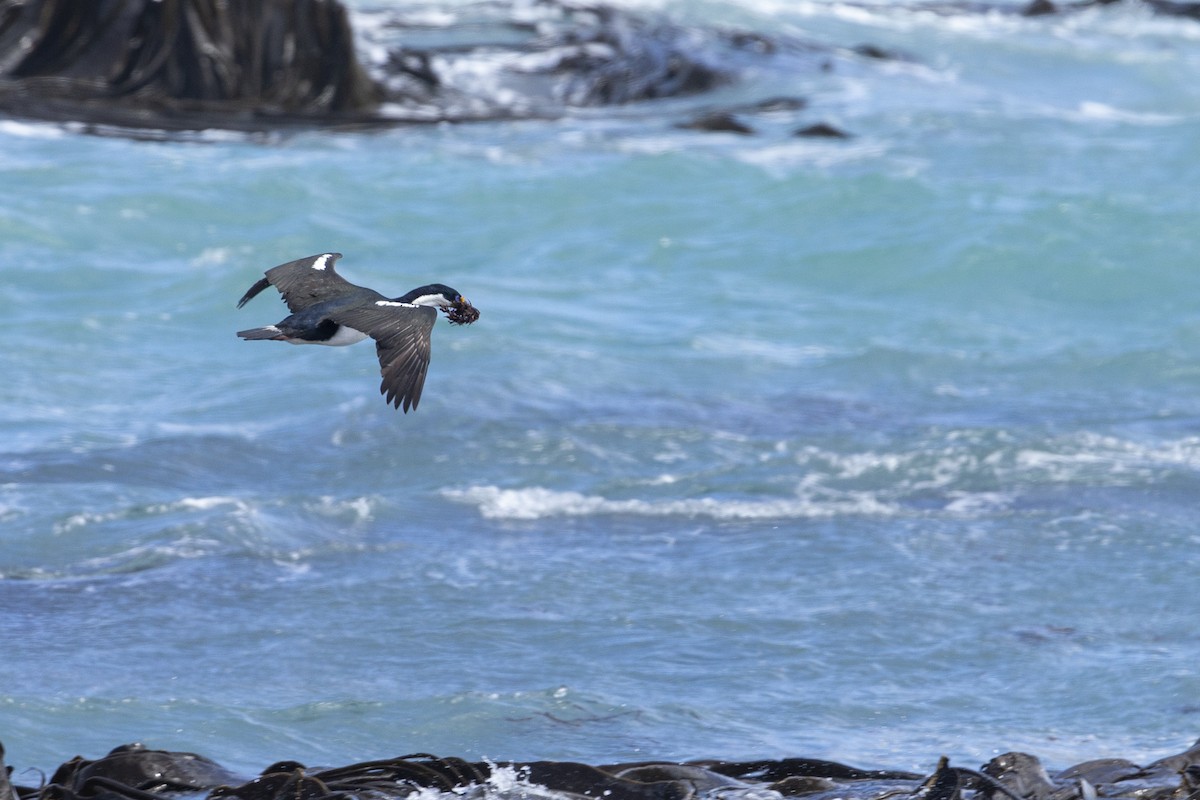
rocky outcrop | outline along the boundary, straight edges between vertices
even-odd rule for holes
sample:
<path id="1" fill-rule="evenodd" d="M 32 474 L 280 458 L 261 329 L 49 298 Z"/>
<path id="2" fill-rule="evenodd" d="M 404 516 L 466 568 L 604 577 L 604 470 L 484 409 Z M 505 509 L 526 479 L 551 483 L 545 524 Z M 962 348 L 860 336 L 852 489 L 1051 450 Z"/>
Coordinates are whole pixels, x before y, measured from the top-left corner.
<path id="1" fill-rule="evenodd" d="M 828 70 L 832 54 L 873 60 L 892 56 L 878 47 L 846 50 L 748 31 L 681 25 L 655 14 L 641 14 L 600 3 L 546 0 L 531 4 L 489 0 L 454 5 L 448 23 L 397 8 L 357 10 L 353 19 L 337 0 L 261 0 L 247 4 L 219 0 L 0 0 L 0 115 L 84 124 L 86 129 L 121 133 L 213 129 L 272 131 L 297 126 L 361 126 L 557 117 L 575 108 L 628 104 L 704 93 L 737 80 L 741 74 L 782 58 L 783 69 Z M 689 126 L 701 130 L 738 130 L 737 110 L 717 109 L 711 117 Z"/>
<path id="2" fill-rule="evenodd" d="M 0 111 L 20 116 L 139 127 L 181 127 L 206 126 L 259 128 L 276 122 L 360 119 L 373 115 L 381 93 L 359 64 L 346 11 L 336 0 L 263 0 L 251 3 L 229 3 L 218 0 L 0 0 Z"/>

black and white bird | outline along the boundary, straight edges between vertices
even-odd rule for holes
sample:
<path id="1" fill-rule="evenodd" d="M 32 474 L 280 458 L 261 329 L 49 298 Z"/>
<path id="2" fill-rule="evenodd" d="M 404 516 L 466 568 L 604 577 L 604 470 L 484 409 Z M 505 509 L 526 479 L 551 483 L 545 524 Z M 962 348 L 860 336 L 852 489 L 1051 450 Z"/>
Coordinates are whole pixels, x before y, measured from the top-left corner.
<path id="1" fill-rule="evenodd" d="M 399 410 L 417 409 L 430 360 L 430 338 L 439 308 L 453 324 L 470 324 L 477 320 L 480 312 L 457 291 L 443 284 L 426 284 L 392 300 L 373 290 L 347 282 L 333 268 L 341 253 L 323 253 L 291 261 L 267 270 L 264 277 L 251 286 L 237 304 L 238 309 L 273 284 L 292 313 L 277 324 L 236 332 L 244 340 L 276 340 L 296 344 L 351 345 L 371 336 L 375 341 L 382 374 L 381 394 Z"/>

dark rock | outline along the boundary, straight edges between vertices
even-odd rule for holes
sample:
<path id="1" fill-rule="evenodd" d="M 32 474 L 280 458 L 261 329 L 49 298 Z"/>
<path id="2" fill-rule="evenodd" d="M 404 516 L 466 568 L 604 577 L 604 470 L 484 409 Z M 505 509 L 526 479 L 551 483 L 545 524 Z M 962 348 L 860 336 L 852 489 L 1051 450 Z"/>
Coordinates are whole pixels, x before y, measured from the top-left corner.
<path id="1" fill-rule="evenodd" d="M 1200 21 L 1200 3 L 1190 0 L 1177 1 L 1173 0 L 1146 0 L 1148 5 L 1157 13 L 1187 18 Z"/>
<path id="2" fill-rule="evenodd" d="M 210 799 L 233 797 L 245 800 L 318 800 L 331 794 L 330 786 L 318 777 L 307 775 L 303 766 L 293 762 L 285 762 L 271 766 L 260 776 L 235 788 L 226 786 L 217 787 L 209 795 Z"/>
<path id="3" fill-rule="evenodd" d="M 511 764 L 530 781 L 555 791 L 564 791 L 572 794 L 604 798 L 608 800 L 687 800 L 693 795 L 690 786 L 680 781 L 668 780 L 645 783 L 616 777 L 596 767 L 570 762 L 537 761 Z"/>
<path id="4" fill-rule="evenodd" d="M 620 779 L 648 783 L 671 781 L 685 783 L 694 793 L 705 793 L 732 787 L 745 789 L 749 789 L 750 785 L 713 771 L 694 765 L 651 763 L 620 769 L 605 768 L 605 772 L 610 772 Z"/>
<path id="5" fill-rule="evenodd" d="M 239 779 L 235 775 L 209 759 L 193 753 L 152 750 L 136 743 L 117 747 L 101 759 L 87 760 L 78 756 L 60 766 L 50 779 L 50 784 L 61 787 L 69 793 L 84 797 L 94 797 L 104 793 L 113 793 L 113 786 L 121 786 L 147 793 L 204 791 Z"/>
<path id="6" fill-rule="evenodd" d="M 1059 10 L 1051 0 L 1031 0 L 1021 11 L 1021 15 L 1030 17 L 1048 15 L 1058 13 Z"/>
<path id="7" fill-rule="evenodd" d="M 893 52 L 884 48 L 871 44 L 861 44 L 852 48 L 852 51 L 858 55 L 868 58 L 879 60 L 897 60 L 901 57 Z"/>
<path id="8" fill-rule="evenodd" d="M 1161 772 L 1179 772 L 1190 766 L 1200 765 L 1200 739 L 1184 752 L 1157 760 L 1146 766 L 1144 772 L 1148 773 Z"/>
<path id="9" fill-rule="evenodd" d="M 1186 767 L 1180 772 L 1181 780 L 1180 789 L 1182 793 L 1190 797 L 1194 796 L 1196 792 L 1200 791 L 1200 765 L 1193 764 Z"/>
<path id="10" fill-rule="evenodd" d="M 798 796 L 812 793 L 832 791 L 837 789 L 838 784 L 831 779 L 812 776 L 791 776 L 769 785 L 770 789 L 786 797 Z"/>
<path id="11" fill-rule="evenodd" d="M 1056 781 L 1082 779 L 1087 781 L 1094 786 L 1113 783 L 1141 774 L 1141 768 L 1132 762 L 1124 759 L 1099 759 L 1080 763 L 1054 775 Z"/>
<path id="12" fill-rule="evenodd" d="M 827 138 L 846 139 L 853 137 L 848 133 L 827 123 L 819 122 L 796 130 L 793 135 L 799 137 Z"/>
<path id="13" fill-rule="evenodd" d="M 726 112 L 712 112 L 700 116 L 686 122 L 680 123 L 676 126 L 685 129 L 714 132 L 727 132 L 745 135 L 753 134 L 754 130 L 737 119 L 733 114 Z"/>
<path id="14" fill-rule="evenodd" d="M 1031 800 L 1045 800 L 1052 797 L 1061 787 L 1052 780 L 1036 756 L 1018 752 L 1011 752 L 995 757 L 981 768 L 982 773 L 992 778 L 1017 796 Z M 984 793 L 990 797 L 995 797 L 985 786 Z"/>

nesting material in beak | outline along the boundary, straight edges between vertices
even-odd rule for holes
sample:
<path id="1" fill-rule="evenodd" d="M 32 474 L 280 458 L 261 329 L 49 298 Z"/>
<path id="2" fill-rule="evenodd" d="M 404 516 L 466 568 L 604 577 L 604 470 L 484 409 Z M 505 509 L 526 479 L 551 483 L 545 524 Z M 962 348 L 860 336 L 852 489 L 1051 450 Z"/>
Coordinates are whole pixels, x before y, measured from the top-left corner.
<path id="1" fill-rule="evenodd" d="M 446 315 L 449 322 L 453 324 L 470 324 L 475 322 L 480 317 L 480 311 L 468 302 L 465 297 L 460 297 L 457 302 L 450 306 L 442 309 Z"/>

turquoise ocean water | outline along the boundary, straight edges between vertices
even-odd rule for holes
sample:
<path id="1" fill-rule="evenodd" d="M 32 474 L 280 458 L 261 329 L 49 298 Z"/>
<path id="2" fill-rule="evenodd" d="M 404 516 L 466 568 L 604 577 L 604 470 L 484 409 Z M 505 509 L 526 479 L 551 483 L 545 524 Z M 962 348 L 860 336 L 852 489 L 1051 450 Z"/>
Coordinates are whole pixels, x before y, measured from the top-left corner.
<path id="1" fill-rule="evenodd" d="M 808 756 L 927 771 L 941 753 L 969 766 L 1018 748 L 1059 766 L 1109 754 L 1144 760 L 1180 750 L 1200 735 L 1200 245 L 1200 24 L 1125 3 L 1054 17 L 937 12 L 907 4 L 669 0 L 631 8 L 693 26 L 729 27 L 826 43 L 839 55 L 757 67 L 706 96 L 570 111 L 562 119 L 249 138 L 220 132 L 174 142 L 87 135 L 70 126 L 0 120 L 0 306 L 5 310 L 0 389 L 0 731 L 10 765 L 48 769 L 78 752 L 93 758 L 126 741 L 198 752 L 248 772 L 285 757 L 325 765 L 420 751 L 468 757 L 591 761 Z M 383 404 L 372 346 L 305 348 L 236 340 L 234 331 L 279 320 L 285 308 L 271 292 L 236 311 L 235 301 L 271 265 L 328 249 L 342 252 L 341 274 L 393 296 L 432 280 L 454 285 L 483 311 L 474 327 L 437 326 L 422 407 L 405 417 Z M 678 114 L 781 95 L 807 97 L 806 109 L 757 115 L 753 137 L 677 129 Z M 847 140 L 793 138 L 791 129 L 822 120 L 854 134 Z M 866 41 L 906 56 L 889 61 L 848 55 Z"/>

